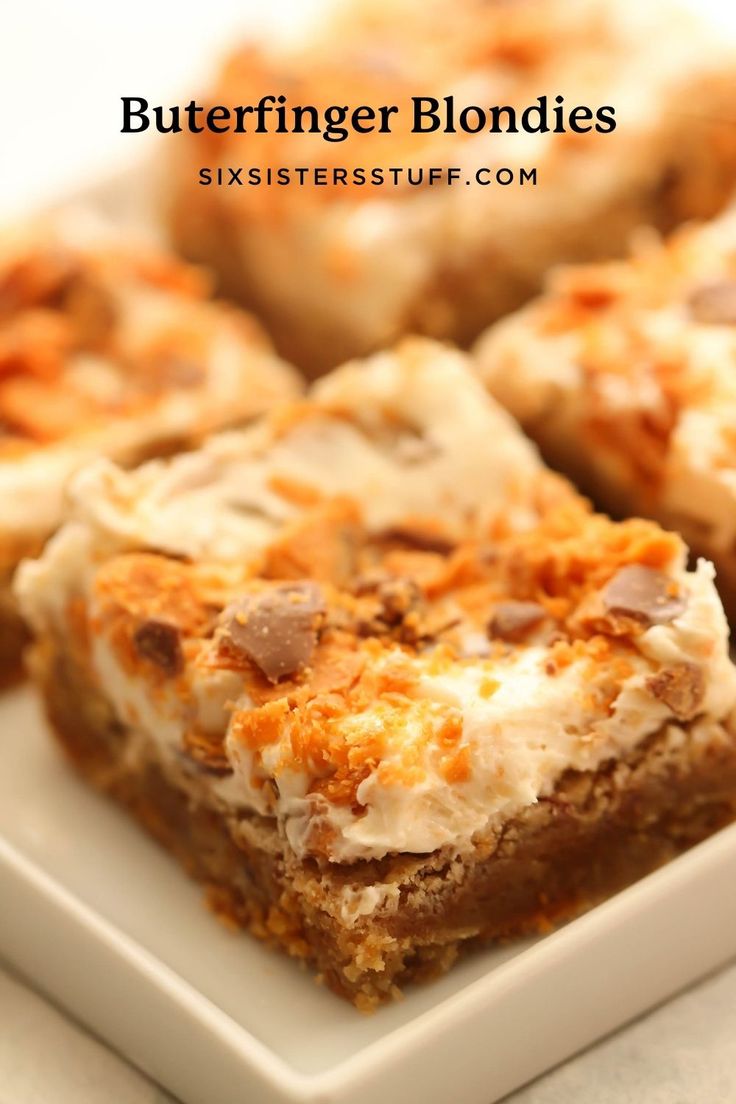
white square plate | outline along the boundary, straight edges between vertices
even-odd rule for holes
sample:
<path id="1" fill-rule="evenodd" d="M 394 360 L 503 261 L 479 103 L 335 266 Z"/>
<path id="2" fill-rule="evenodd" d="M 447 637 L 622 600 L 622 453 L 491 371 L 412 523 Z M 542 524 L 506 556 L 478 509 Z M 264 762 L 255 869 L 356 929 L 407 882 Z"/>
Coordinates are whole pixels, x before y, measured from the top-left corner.
<path id="1" fill-rule="evenodd" d="M 200 890 L 119 810 L 78 781 L 49 740 L 34 692 L 26 688 L 0 696 L 0 953 L 121 1052 L 189 1104 L 273 1104 L 285 1102 L 443 1104 L 459 1096 L 465 1104 L 488 1104 L 736 954 L 736 827 L 727 830 L 561 930 L 538 940 L 469 955 L 444 979 L 409 991 L 405 1000 L 366 1017 L 315 984 L 307 972 L 248 937 L 228 932 L 202 907 Z"/>

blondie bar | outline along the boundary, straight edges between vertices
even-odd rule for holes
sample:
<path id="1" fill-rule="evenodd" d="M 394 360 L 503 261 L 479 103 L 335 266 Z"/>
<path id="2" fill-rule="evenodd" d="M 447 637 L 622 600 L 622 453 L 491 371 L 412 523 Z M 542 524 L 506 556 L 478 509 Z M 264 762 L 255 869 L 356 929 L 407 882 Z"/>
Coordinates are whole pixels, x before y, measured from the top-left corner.
<path id="1" fill-rule="evenodd" d="M 80 213 L 68 213 L 46 223 L 5 235 L 0 241 L 0 681 L 17 674 L 25 632 L 10 590 L 13 572 L 21 557 L 36 553 L 61 519 L 65 484 L 74 471 L 99 454 L 130 464 L 194 444 L 208 431 L 244 421 L 298 389 L 296 374 L 277 358 L 259 324 L 243 313 L 209 299 L 205 274 L 152 247 L 122 240 Z"/>
<path id="2" fill-rule="evenodd" d="M 452 351 L 416 341 L 325 378 L 308 401 L 281 409 L 250 429 L 210 440 L 200 451 L 128 472 L 102 461 L 76 477 L 71 517 L 38 560 L 23 564 L 16 589 L 37 638 L 32 662 L 53 726 L 76 766 L 92 783 L 116 797 L 205 884 L 216 911 L 311 964 L 331 988 L 364 1010 L 397 995 L 404 984 L 447 970 L 463 946 L 545 928 L 590 906 L 707 835 L 736 815 L 736 671 L 729 660 L 726 624 L 708 562 L 688 571 L 683 541 L 648 521 L 614 522 L 594 513 L 564 481 L 544 469 L 533 448 Z"/>
<path id="3" fill-rule="evenodd" d="M 468 344 L 491 322 L 537 292 L 551 264 L 619 255 L 640 223 L 668 229 L 683 219 L 712 216 L 727 199 L 736 170 L 736 128 L 733 124 L 736 47 L 699 16 L 684 13 L 677 0 L 467 0 L 449 5 L 438 0 L 350 0 L 310 35 L 290 44 L 245 45 L 234 51 L 196 107 L 198 133 L 168 134 L 163 141 L 172 155 L 170 221 L 175 242 L 184 254 L 214 266 L 226 291 L 261 316 L 283 354 L 312 375 L 416 332 Z M 326 112 L 342 113 L 330 131 Z"/>

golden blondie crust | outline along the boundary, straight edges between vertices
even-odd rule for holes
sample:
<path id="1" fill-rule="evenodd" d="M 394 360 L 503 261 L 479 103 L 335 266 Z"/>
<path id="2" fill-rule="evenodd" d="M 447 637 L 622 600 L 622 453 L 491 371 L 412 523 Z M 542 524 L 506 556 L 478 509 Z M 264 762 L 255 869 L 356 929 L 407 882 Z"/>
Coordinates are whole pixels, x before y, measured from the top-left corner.
<path id="1" fill-rule="evenodd" d="M 595 771 L 568 771 L 548 797 L 481 840 L 460 862 L 449 849 L 426 856 L 394 855 L 379 861 L 361 861 L 338 866 L 294 858 L 273 820 L 244 813 L 235 822 L 210 805 L 205 777 L 163 764 L 142 734 L 120 724 L 98 689 L 86 683 L 84 669 L 71 666 L 65 645 L 36 654 L 35 667 L 55 734 L 77 770 L 96 787 L 116 798 L 204 886 L 209 906 L 227 923 L 237 925 L 310 966 L 332 990 L 364 1012 L 398 996 L 408 984 L 427 981 L 447 971 L 461 953 L 493 940 L 539 933 L 586 910 L 666 862 L 736 818 L 736 738 L 720 724 L 676 724 L 654 734 L 622 761 L 609 761 Z M 358 902 L 379 883 L 385 896 L 402 902 L 389 916 L 350 916 L 344 902 Z"/>

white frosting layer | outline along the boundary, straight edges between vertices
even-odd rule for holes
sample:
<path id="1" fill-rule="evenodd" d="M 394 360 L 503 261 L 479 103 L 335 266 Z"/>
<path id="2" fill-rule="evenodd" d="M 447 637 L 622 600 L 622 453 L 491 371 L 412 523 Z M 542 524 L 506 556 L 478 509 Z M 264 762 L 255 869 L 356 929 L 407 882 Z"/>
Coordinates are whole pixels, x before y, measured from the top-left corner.
<path id="1" fill-rule="evenodd" d="M 348 365 L 315 388 L 313 410 L 282 431 L 272 421 L 213 438 L 201 450 L 127 472 L 103 460 L 90 466 L 74 480 L 70 490 L 72 516 L 107 549 L 150 547 L 177 555 L 240 561 L 259 552 L 301 508 L 276 490 L 279 479 L 301 482 L 328 496 L 346 494 L 359 503 L 367 525 L 376 531 L 410 517 L 441 517 L 450 527 L 462 530 L 475 519 L 480 523 L 498 511 L 511 512 L 519 529 L 528 526 L 535 518 L 526 503 L 529 485 L 537 480 L 541 465 L 534 447 L 520 435 L 512 419 L 489 399 L 480 385 L 467 373 L 462 356 L 429 341 L 406 342 L 396 354 L 379 354 L 366 365 Z M 77 538 L 66 536 L 40 561 L 25 568 L 19 589 L 31 617 L 42 575 L 50 572 L 50 588 L 68 556 Z"/>

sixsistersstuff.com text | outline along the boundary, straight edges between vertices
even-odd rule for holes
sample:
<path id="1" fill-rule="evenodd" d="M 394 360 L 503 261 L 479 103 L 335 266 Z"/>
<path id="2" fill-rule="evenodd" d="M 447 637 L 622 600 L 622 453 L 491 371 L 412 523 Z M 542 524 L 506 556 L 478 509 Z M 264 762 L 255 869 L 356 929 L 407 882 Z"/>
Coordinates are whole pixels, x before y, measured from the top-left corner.
<path id="1" fill-rule="evenodd" d="M 310 166 L 204 166 L 197 171 L 197 183 L 204 187 L 324 187 L 329 188 L 352 187 L 380 188 L 390 186 L 399 188 L 467 185 L 492 186 L 537 186 L 538 174 L 536 167 L 481 166 L 471 169 L 454 166 L 376 166 L 372 167 Z"/>

